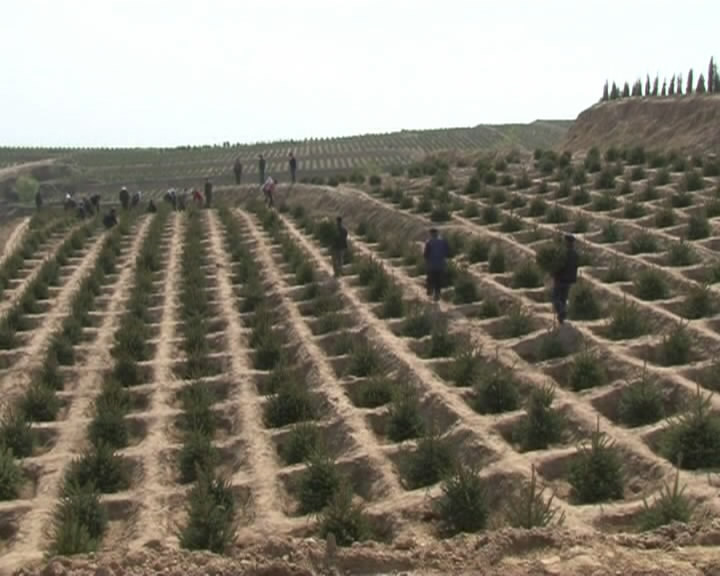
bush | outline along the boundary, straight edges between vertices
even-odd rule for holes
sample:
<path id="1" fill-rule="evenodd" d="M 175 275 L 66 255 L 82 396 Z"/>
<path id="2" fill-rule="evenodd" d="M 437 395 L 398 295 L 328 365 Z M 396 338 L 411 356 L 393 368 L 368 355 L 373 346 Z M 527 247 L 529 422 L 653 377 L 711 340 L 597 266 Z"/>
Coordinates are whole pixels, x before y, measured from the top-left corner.
<path id="1" fill-rule="evenodd" d="M 427 351 L 427 355 L 431 358 L 439 358 L 451 356 L 454 352 L 456 347 L 456 343 L 455 339 L 449 332 L 446 320 L 441 318 L 435 321 L 430 334 L 431 338 Z"/>
<path id="2" fill-rule="evenodd" d="M 20 404 L 20 409 L 28 420 L 39 422 L 49 422 L 55 420 L 60 407 L 60 402 L 56 395 L 54 390 L 38 382 L 34 382 L 28 389 Z"/>
<path id="3" fill-rule="evenodd" d="M 672 243 L 669 248 L 667 259 L 668 265 L 673 266 L 688 266 L 693 264 L 697 259 L 694 249 L 688 243 L 683 240 Z"/>
<path id="4" fill-rule="evenodd" d="M 488 272 L 492 274 L 497 274 L 504 273 L 506 265 L 505 260 L 505 254 L 501 247 L 495 245 L 490 250 L 488 258 Z"/>
<path id="5" fill-rule="evenodd" d="M 124 418 L 129 409 L 129 395 L 116 381 L 110 380 L 103 386 L 103 390 L 95 402 L 95 415 L 89 427 L 89 438 L 92 444 L 96 446 L 103 444 L 119 449 L 128 445 L 128 429 Z"/>
<path id="6" fill-rule="evenodd" d="M 469 219 L 478 217 L 480 214 L 479 205 L 475 202 L 471 201 L 467 201 L 464 206 L 463 213 L 464 217 Z"/>
<path id="7" fill-rule="evenodd" d="M 615 188 L 615 174 L 613 170 L 609 167 L 605 167 L 595 178 L 595 185 L 596 189 L 603 190 L 609 190 Z"/>
<path id="8" fill-rule="evenodd" d="M 389 418 L 387 429 L 387 435 L 394 442 L 401 442 L 408 439 L 417 437 L 423 432 L 424 426 L 419 409 L 419 401 L 417 393 L 411 385 L 406 383 L 401 385 L 396 386 L 393 391 L 391 404 L 388 410 Z"/>
<path id="9" fill-rule="evenodd" d="M 396 284 L 392 283 L 386 289 L 383 295 L 382 309 L 381 314 L 383 318 L 402 318 L 405 312 L 405 306 L 402 289 Z"/>
<path id="10" fill-rule="evenodd" d="M 267 426 L 273 428 L 281 427 L 314 418 L 315 411 L 311 397 L 305 385 L 293 380 L 287 380 L 279 385 L 277 392 L 266 404 L 264 418 Z"/>
<path id="11" fill-rule="evenodd" d="M 455 467 L 453 473 L 442 482 L 441 494 L 434 502 L 434 506 L 446 533 L 453 534 L 464 532 L 470 533 L 485 529 L 489 513 L 486 487 L 477 470 L 474 466 L 460 464 Z"/>
<path id="12" fill-rule="evenodd" d="M 60 502 L 54 513 L 53 524 L 53 544 L 51 548 L 53 554 L 66 556 L 96 551 L 107 526 L 107 516 L 100 503 L 98 492 L 91 486 L 81 486 L 70 484 L 65 486 Z"/>
<path id="13" fill-rule="evenodd" d="M 216 450 L 213 446 L 209 437 L 201 431 L 191 431 L 185 434 L 182 447 L 179 456 L 179 464 L 181 480 L 182 483 L 187 483 L 195 481 L 198 477 L 198 473 L 211 473 L 218 459 L 218 454 Z"/>
<path id="14" fill-rule="evenodd" d="M 479 379 L 475 382 L 472 404 L 473 409 L 480 414 L 495 414 L 515 410 L 519 404 L 519 398 L 518 385 L 512 370 L 500 364 L 497 360 L 487 365 L 485 369 L 479 375 Z"/>
<path id="15" fill-rule="evenodd" d="M 131 483 L 127 469 L 124 465 L 122 459 L 114 451 L 113 447 L 106 444 L 99 444 L 85 451 L 82 457 L 72 462 L 66 476 L 66 482 L 80 486 L 92 486 L 103 493 L 113 493 L 127 489 Z"/>
<path id="16" fill-rule="evenodd" d="M 620 420 L 628 426 L 633 427 L 643 426 L 657 421 L 664 416 L 664 407 L 662 391 L 659 387 L 649 380 L 647 372 L 644 368 L 641 378 L 627 385 L 622 391 L 619 403 L 619 412 Z"/>
<path id="17" fill-rule="evenodd" d="M 506 320 L 506 325 L 503 331 L 503 336 L 509 338 L 516 338 L 524 335 L 530 332 L 533 328 L 532 315 L 526 308 L 518 304 L 510 307 L 507 313 Z"/>
<path id="18" fill-rule="evenodd" d="M 578 282 L 571 292 L 570 297 L 569 314 L 572 320 L 594 320 L 600 318 L 602 314 L 601 307 L 590 284 L 586 282 Z"/>
<path id="19" fill-rule="evenodd" d="M 591 210 L 598 212 L 605 212 L 613 210 L 618 207 L 618 201 L 613 192 L 607 190 L 593 197 Z"/>
<path id="20" fill-rule="evenodd" d="M 653 268 L 646 268 L 638 272 L 634 283 L 635 293 L 638 298 L 649 301 L 667 298 L 669 294 L 669 290 L 663 274 L 659 269 Z"/>
<path id="21" fill-rule="evenodd" d="M 631 202 L 626 202 L 623 208 L 623 217 L 627 219 L 635 219 L 640 218 L 645 215 L 645 211 L 644 207 L 640 204 L 634 201 L 629 201 Z"/>
<path id="22" fill-rule="evenodd" d="M 618 499 L 623 498 L 622 458 L 613 443 L 609 441 L 605 433 L 600 432 L 598 420 L 596 430 L 592 433 L 590 447 L 583 446 L 579 448 L 577 458 L 570 466 L 569 481 L 573 488 L 576 499 L 581 503 L 586 504 Z"/>
<path id="23" fill-rule="evenodd" d="M 320 536 L 325 538 L 332 533 L 338 546 L 350 546 L 353 542 L 365 540 L 371 536 L 371 528 L 369 522 L 364 513 L 362 506 L 353 503 L 353 492 L 347 483 L 343 482 L 333 494 L 328 504 L 319 515 Z"/>
<path id="24" fill-rule="evenodd" d="M 402 335 L 414 338 L 421 338 L 431 333 L 433 322 L 432 313 L 429 308 L 419 303 L 415 303 L 410 306 L 402 326 Z"/>
<path id="25" fill-rule="evenodd" d="M 665 168 L 662 168 L 657 171 L 655 175 L 654 184 L 658 186 L 663 186 L 669 184 L 671 181 L 671 176 L 669 171 Z"/>
<path id="26" fill-rule="evenodd" d="M 647 327 L 644 313 L 633 303 L 624 298 L 622 303 L 614 307 L 612 311 L 610 323 L 608 327 L 608 337 L 613 340 L 622 340 L 635 338 L 643 334 L 647 331 Z"/>
<path id="27" fill-rule="evenodd" d="M 484 239 L 478 238 L 473 238 L 468 248 L 467 255 L 470 262 L 474 263 L 487 261 L 490 248 L 488 243 Z"/>
<path id="28" fill-rule="evenodd" d="M 392 398 L 392 393 L 394 386 L 394 382 L 387 378 L 382 376 L 376 376 L 353 385 L 351 396 L 355 405 L 364 408 L 375 408 L 387 404 Z"/>
<path id="29" fill-rule="evenodd" d="M 517 267 L 513 273 L 511 284 L 513 288 L 535 288 L 543 285 L 543 283 L 540 271 L 536 265 L 531 260 L 526 259 Z"/>
<path id="30" fill-rule="evenodd" d="M 300 513 L 307 514 L 321 511 L 331 500 L 336 492 L 341 488 L 341 477 L 333 460 L 327 456 L 320 454 L 315 454 L 309 459 L 307 467 L 301 478 L 299 488 Z"/>
<path id="31" fill-rule="evenodd" d="M 691 361 L 692 344 L 693 344 L 691 337 L 684 323 L 678 323 L 670 330 L 668 334 L 663 335 L 663 339 L 659 351 L 659 359 L 662 364 L 666 366 L 673 366 L 687 364 Z"/>
<path id="32" fill-rule="evenodd" d="M 314 454 L 320 445 L 321 437 L 318 429 L 313 423 L 302 423 L 294 425 L 289 434 L 288 440 L 282 446 L 280 450 L 280 454 L 285 463 L 290 465 L 302 462 Z"/>
<path id="33" fill-rule="evenodd" d="M 5 414 L 0 425 L 0 446 L 10 450 L 18 458 L 24 458 L 32 455 L 35 439 L 33 431 L 29 421 L 28 422 L 21 410 L 9 409 Z"/>
<path id="34" fill-rule="evenodd" d="M 679 462 L 679 466 L 685 469 L 714 468 L 720 466 L 720 418 L 711 411 L 711 393 L 704 397 L 698 385 L 696 393 L 690 403 L 689 410 L 675 418 L 671 421 L 661 444 L 661 451 L 666 458 L 672 462 Z"/>
<path id="35" fill-rule="evenodd" d="M 658 228 L 665 228 L 673 226 L 676 222 L 676 218 L 674 210 L 670 204 L 667 204 L 655 213 L 655 226 Z"/>
<path id="36" fill-rule="evenodd" d="M 378 187 L 380 186 L 382 182 L 382 178 L 378 175 L 376 174 L 372 174 L 369 178 L 369 184 L 374 187 Z"/>
<path id="37" fill-rule="evenodd" d="M 579 391 L 604 385 L 608 380 L 608 374 L 604 362 L 593 350 L 585 349 L 574 358 L 570 367 L 569 384 L 573 390 Z"/>
<path id="38" fill-rule="evenodd" d="M 553 275 L 558 271 L 562 269 L 565 264 L 567 253 L 567 249 L 564 242 L 557 238 L 549 243 L 544 245 L 537 250 L 536 255 L 536 262 L 541 271 L 549 275 Z"/>
<path id="39" fill-rule="evenodd" d="M 188 520 L 180 535 L 180 546 L 185 549 L 194 550 L 209 550 L 216 553 L 223 553 L 232 542 L 234 536 L 233 519 L 235 508 L 235 502 L 230 484 L 206 474 L 202 474 L 189 493 L 187 508 Z"/>
<path id="40" fill-rule="evenodd" d="M 509 525 L 516 528 L 531 529 L 535 527 L 543 527 L 563 524 L 565 515 L 558 507 L 553 505 L 555 494 L 554 490 L 546 500 L 544 493 L 547 488 L 540 488 L 538 484 L 534 464 L 531 468 L 531 477 L 529 482 L 524 483 L 519 490 L 513 491 L 508 499 L 506 507 L 506 514 Z"/>
<path id="41" fill-rule="evenodd" d="M 500 215 L 499 210 L 496 205 L 492 204 L 484 207 L 482 213 L 483 223 L 487 225 L 497 223 L 499 220 Z"/>
<path id="42" fill-rule="evenodd" d="M 480 353 L 480 350 L 469 346 L 465 346 L 455 354 L 450 370 L 449 376 L 451 381 L 458 387 L 465 387 L 472 386 L 478 379 L 485 366 L 484 360 Z"/>
<path id="43" fill-rule="evenodd" d="M 698 171 L 694 170 L 691 170 L 686 172 L 683 178 L 682 184 L 684 189 L 690 192 L 702 190 L 704 187 L 704 180 L 702 175 Z"/>
<path id="44" fill-rule="evenodd" d="M 415 489 L 432 485 L 438 482 L 451 471 L 454 463 L 454 456 L 448 443 L 443 440 L 432 429 L 418 441 L 416 450 L 407 455 L 403 463 L 404 474 L 410 489 Z"/>
<path id="45" fill-rule="evenodd" d="M 684 190 L 679 190 L 674 192 L 670 199 L 670 203 L 673 207 L 678 208 L 683 208 L 691 206 L 693 203 L 693 196 L 688 191 Z"/>
<path id="46" fill-rule="evenodd" d="M 518 428 L 516 432 L 516 436 L 524 451 L 547 449 L 549 445 L 560 440 L 562 429 L 562 417 L 551 408 L 554 397 L 554 389 L 551 385 L 540 388 L 533 389 L 529 397 L 526 409 L 526 418 Z"/>
<path id="47" fill-rule="evenodd" d="M 601 231 L 601 236 L 599 240 L 602 243 L 614 243 L 618 242 L 622 240 L 622 235 L 620 229 L 615 221 L 610 220 L 603 227 Z"/>
<path id="48" fill-rule="evenodd" d="M 704 317 L 713 315 L 717 309 L 708 285 L 704 285 L 698 286 L 694 285 L 690 287 L 688 294 L 683 303 L 683 309 L 682 313 L 685 318 L 692 319 L 698 319 Z"/>
<path id="49" fill-rule="evenodd" d="M 587 232 L 589 228 L 589 221 L 584 215 L 580 215 L 575 218 L 573 227 L 572 231 L 576 234 L 583 234 Z"/>
<path id="50" fill-rule="evenodd" d="M 528 211 L 528 216 L 533 217 L 539 217 L 544 215 L 547 209 L 547 204 L 543 198 L 539 197 L 535 197 L 531 202 Z"/>
<path id="51" fill-rule="evenodd" d="M 685 494 L 685 485 L 681 488 L 679 484 L 679 471 L 677 469 L 672 487 L 665 483 L 652 505 L 648 504 L 647 499 L 643 498 L 643 511 L 639 523 L 641 530 L 652 530 L 674 522 L 689 523 L 695 508 L 694 504 Z"/>
<path id="52" fill-rule="evenodd" d="M 688 240 L 695 240 L 707 238 L 711 235 L 711 227 L 709 221 L 704 213 L 693 213 L 688 220 L 687 235 Z"/>
<path id="53" fill-rule="evenodd" d="M 630 239 L 629 246 L 631 254 L 653 253 L 658 251 L 657 241 L 654 235 L 646 231 L 642 231 L 633 235 Z"/>
<path id="54" fill-rule="evenodd" d="M 468 269 L 463 267 L 458 270 L 457 275 L 454 280 L 454 300 L 456 304 L 465 304 L 474 302 L 479 299 L 478 290 L 474 280 Z"/>
<path id="55" fill-rule="evenodd" d="M 521 218 L 514 214 L 509 214 L 504 217 L 500 227 L 501 232 L 510 233 L 516 232 L 523 229 L 523 223 Z"/>
<path id="56" fill-rule="evenodd" d="M 354 376 L 359 377 L 363 377 L 370 376 L 377 372 L 380 367 L 380 358 L 377 351 L 373 345 L 364 338 L 357 338 L 352 342 L 351 356 L 349 368 L 349 373 Z"/>
<path id="57" fill-rule="evenodd" d="M 575 206 L 579 206 L 584 205 L 591 201 L 591 197 L 589 193 L 582 185 L 573 191 L 570 197 L 571 199 L 571 203 Z"/>
<path id="58" fill-rule="evenodd" d="M 0 444 L 0 501 L 12 500 L 18 497 L 23 480 L 23 473 L 14 458 L 12 450 Z"/>

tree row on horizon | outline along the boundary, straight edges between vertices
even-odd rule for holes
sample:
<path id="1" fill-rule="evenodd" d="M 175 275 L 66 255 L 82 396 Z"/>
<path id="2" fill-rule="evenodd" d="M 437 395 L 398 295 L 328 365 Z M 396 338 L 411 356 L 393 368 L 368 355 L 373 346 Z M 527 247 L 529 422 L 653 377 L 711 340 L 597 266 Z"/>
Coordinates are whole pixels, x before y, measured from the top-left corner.
<path id="1" fill-rule="evenodd" d="M 720 78 L 718 74 L 717 65 L 712 56 L 708 66 L 707 79 L 701 72 L 695 84 L 693 68 L 689 70 L 685 84 L 685 89 L 683 93 L 683 79 L 682 74 L 673 75 L 669 82 L 664 77 L 661 86 L 659 75 L 656 75 L 653 82 L 647 74 L 643 89 L 643 83 L 641 79 L 637 79 L 632 86 L 626 81 L 621 89 L 613 80 L 611 85 L 606 81 L 603 90 L 601 101 L 606 101 L 637 97 L 679 96 L 693 94 L 720 93 Z"/>

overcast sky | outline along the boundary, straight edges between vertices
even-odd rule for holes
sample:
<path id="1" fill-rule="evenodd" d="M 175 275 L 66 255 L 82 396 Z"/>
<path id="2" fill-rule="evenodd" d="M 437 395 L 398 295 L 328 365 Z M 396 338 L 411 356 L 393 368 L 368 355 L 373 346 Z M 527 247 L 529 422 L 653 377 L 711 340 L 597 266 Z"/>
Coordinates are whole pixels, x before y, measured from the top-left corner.
<path id="1" fill-rule="evenodd" d="M 666 74 L 706 71 L 710 55 L 720 56 L 720 0 L 709 0 L 267 0 L 0 0 L 0 145 L 147 146 L 235 142 L 342 135 L 410 129 L 469 126 L 481 123 L 529 122 L 539 118 L 571 119 L 599 98 L 605 78 L 630 81 L 646 72 Z"/>

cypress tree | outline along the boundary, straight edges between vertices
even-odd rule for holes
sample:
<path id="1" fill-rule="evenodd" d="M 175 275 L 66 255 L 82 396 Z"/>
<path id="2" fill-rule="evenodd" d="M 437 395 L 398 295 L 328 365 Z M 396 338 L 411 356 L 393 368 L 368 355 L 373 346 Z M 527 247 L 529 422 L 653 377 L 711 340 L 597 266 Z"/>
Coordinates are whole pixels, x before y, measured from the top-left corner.
<path id="1" fill-rule="evenodd" d="M 693 82 L 694 78 L 693 69 L 691 68 L 688 73 L 687 83 L 686 88 L 686 94 L 690 95 L 693 91 Z"/>
<path id="2" fill-rule="evenodd" d="M 675 75 L 673 75 L 670 82 L 668 92 L 669 95 L 672 96 L 675 94 L 675 89 L 676 79 Z"/>
<path id="3" fill-rule="evenodd" d="M 682 74 L 678 74 L 677 78 L 677 82 L 676 89 L 678 95 L 682 96 L 683 94 L 683 79 Z"/>
<path id="4" fill-rule="evenodd" d="M 630 94 L 634 97 L 641 97 L 642 95 L 642 84 L 641 80 L 637 79 L 633 85 L 632 90 L 632 94 Z"/>
<path id="5" fill-rule="evenodd" d="M 609 89 L 608 82 L 607 79 L 604 85 L 603 92 L 603 93 L 601 101 L 608 101 L 609 99 Z"/>
<path id="6" fill-rule="evenodd" d="M 715 68 L 714 59 L 715 58 L 711 57 L 708 69 L 708 74 L 707 91 L 711 93 L 714 92 L 714 88 L 715 82 L 714 78 Z"/>
<path id="7" fill-rule="evenodd" d="M 704 94 L 706 91 L 705 79 L 703 74 L 701 73 L 698 79 L 696 90 L 696 93 L 700 94 Z"/>
<path id="8" fill-rule="evenodd" d="M 649 74 L 646 75 L 645 88 L 645 95 L 646 97 L 650 96 L 651 88 L 651 83 L 650 79 Z"/>
<path id="9" fill-rule="evenodd" d="M 717 65 L 714 61 L 713 66 L 713 92 L 716 93 L 720 93 L 720 77 L 718 74 Z"/>
<path id="10" fill-rule="evenodd" d="M 659 78 L 656 74 L 655 80 L 654 78 L 653 86 L 652 95 L 656 97 L 659 93 Z"/>
<path id="11" fill-rule="evenodd" d="M 620 95 L 619 90 L 615 82 L 613 82 L 610 94 L 610 100 L 614 100 L 618 99 Z"/>
<path id="12" fill-rule="evenodd" d="M 667 81 L 665 78 L 663 81 L 662 87 L 661 96 L 666 96 L 667 94 Z"/>
<path id="13" fill-rule="evenodd" d="M 627 81 L 624 84 L 622 93 L 622 97 L 625 98 L 629 97 L 630 95 L 630 87 Z"/>

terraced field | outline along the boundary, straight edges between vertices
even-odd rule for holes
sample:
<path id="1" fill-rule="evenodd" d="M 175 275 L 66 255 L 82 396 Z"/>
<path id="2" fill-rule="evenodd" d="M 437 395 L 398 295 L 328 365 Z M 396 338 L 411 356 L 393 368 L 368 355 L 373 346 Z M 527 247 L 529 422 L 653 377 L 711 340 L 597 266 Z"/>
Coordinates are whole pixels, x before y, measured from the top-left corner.
<path id="1" fill-rule="evenodd" d="M 5 567 L 18 567 L 49 552 L 64 554 L 152 546 L 227 551 L 238 545 L 281 537 L 333 537 L 339 547 L 370 538 L 402 551 L 461 532 L 544 526 L 602 539 L 657 528 L 669 520 L 690 521 L 709 531 L 719 508 L 714 470 L 720 462 L 718 385 L 720 246 L 715 220 L 720 214 L 719 172 L 712 159 L 642 157 L 638 150 L 575 161 L 539 151 L 533 161 L 487 163 L 414 178 L 385 176 L 372 186 L 327 188 L 301 185 L 278 192 L 279 211 L 265 211 L 247 188 L 222 187 L 219 209 L 124 216 L 116 229 L 101 232 L 97 222 L 75 223 L 56 215 L 34 216 L 1 261 L 0 355 L 4 421 L 0 433 L 6 447 L 0 479 L 0 549 Z M 542 269 L 561 231 L 576 234 L 582 264 L 566 325 L 556 326 L 548 300 L 548 282 Z M 454 250 L 443 301 L 429 304 L 424 285 L 422 243 L 431 224 L 439 226 Z M 351 253 L 341 278 L 333 278 L 330 255 L 336 214 L 342 214 L 351 233 Z"/>

